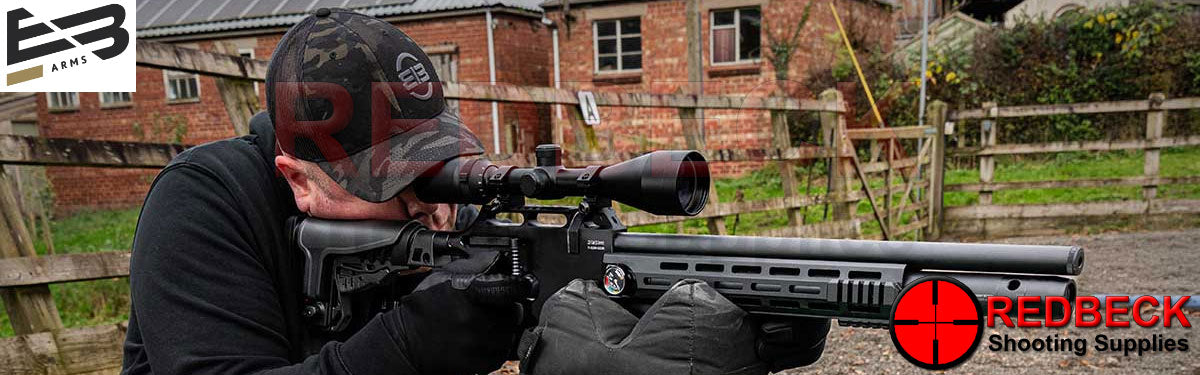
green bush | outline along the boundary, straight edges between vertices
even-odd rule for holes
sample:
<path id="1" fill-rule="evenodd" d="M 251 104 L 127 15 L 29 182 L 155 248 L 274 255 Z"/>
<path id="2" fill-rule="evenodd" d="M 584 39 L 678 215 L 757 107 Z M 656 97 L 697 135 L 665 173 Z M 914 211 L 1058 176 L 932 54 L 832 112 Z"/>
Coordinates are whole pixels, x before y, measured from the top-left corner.
<path id="1" fill-rule="evenodd" d="M 1025 20 L 1012 26 L 978 34 L 970 49 L 931 48 L 927 83 L 928 99 L 946 101 L 952 108 L 979 108 L 984 102 L 993 101 L 1003 105 L 1053 104 L 1146 99 L 1151 92 L 1163 92 L 1169 97 L 1200 96 L 1200 39 L 1195 36 L 1200 28 L 1200 10 L 1154 2 L 1138 2 L 1130 6 L 1078 11 L 1051 21 Z M 1144 122 L 1144 114 L 1067 115 L 1034 117 L 999 122 L 999 137 L 1007 143 L 1137 138 L 1144 132 L 1143 127 L 1130 125 Z M 887 123 L 893 127 L 917 123 L 920 66 L 903 66 L 899 61 L 869 46 L 856 50 Z M 832 67 L 810 72 L 808 86 L 814 92 L 842 81 L 857 81 L 856 77 L 845 78 L 844 62 L 840 57 Z M 1168 126 L 1168 134 L 1197 134 L 1200 130 L 1200 115 L 1193 111 L 1177 111 L 1183 115 L 1173 115 Z M 869 109 L 866 99 L 855 82 L 859 115 Z M 969 139 L 977 139 L 978 125 L 960 127 Z"/>

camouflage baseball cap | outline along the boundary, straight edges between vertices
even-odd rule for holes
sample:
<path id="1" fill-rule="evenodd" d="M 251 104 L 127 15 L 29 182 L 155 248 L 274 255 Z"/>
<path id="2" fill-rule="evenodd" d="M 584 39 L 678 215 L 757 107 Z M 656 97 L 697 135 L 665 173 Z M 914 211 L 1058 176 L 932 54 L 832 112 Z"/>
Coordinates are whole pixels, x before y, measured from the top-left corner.
<path id="1" fill-rule="evenodd" d="M 428 57 L 412 39 L 392 25 L 372 17 L 346 10 L 321 8 L 292 27 L 281 39 L 270 62 L 266 81 L 268 110 L 277 133 L 277 151 L 300 159 L 314 162 L 347 191 L 367 201 L 379 202 L 391 199 L 421 174 L 434 172 L 446 161 L 456 157 L 483 153 L 483 146 L 457 116 L 446 109 L 441 82 Z"/>

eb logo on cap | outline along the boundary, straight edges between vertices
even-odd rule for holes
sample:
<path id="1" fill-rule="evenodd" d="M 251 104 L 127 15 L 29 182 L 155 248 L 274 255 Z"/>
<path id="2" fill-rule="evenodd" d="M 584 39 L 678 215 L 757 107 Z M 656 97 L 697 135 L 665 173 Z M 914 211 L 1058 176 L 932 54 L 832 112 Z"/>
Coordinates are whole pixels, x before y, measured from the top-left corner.
<path id="1" fill-rule="evenodd" d="M 104 2 L 83 2 L 71 0 L 8 0 L 0 8 L 3 12 L 5 48 L 0 49 L 5 64 L 4 81 L 0 91 L 13 92 L 45 92 L 54 91 L 93 92 L 134 91 L 136 87 L 136 54 L 132 45 L 134 41 L 135 11 L 133 0 L 111 0 Z"/>

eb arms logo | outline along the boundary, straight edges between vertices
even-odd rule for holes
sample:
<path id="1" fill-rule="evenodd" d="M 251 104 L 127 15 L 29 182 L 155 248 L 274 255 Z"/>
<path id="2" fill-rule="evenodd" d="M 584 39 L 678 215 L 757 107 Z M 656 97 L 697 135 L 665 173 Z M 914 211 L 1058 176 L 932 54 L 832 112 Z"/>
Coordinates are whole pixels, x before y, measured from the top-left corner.
<path id="1" fill-rule="evenodd" d="M 135 54 L 131 45 L 133 38 L 133 5 L 131 0 L 120 0 L 110 4 L 98 6 L 84 2 L 43 0 L 39 1 L 18 1 L 6 9 L 4 20 L 5 39 L 4 58 L 6 66 L 4 91 L 133 91 L 135 87 Z"/>

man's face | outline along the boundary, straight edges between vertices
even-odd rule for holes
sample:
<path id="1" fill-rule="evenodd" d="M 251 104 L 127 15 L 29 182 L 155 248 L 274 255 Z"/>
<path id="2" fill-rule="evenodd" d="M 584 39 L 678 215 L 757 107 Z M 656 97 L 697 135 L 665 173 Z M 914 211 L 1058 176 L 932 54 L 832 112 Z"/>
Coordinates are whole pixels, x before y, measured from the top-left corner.
<path id="1" fill-rule="evenodd" d="M 452 229 L 456 215 L 455 206 L 447 204 L 433 204 L 420 201 L 411 188 L 403 190 L 395 198 L 382 202 L 374 203 L 363 200 L 345 190 L 313 163 L 296 159 L 286 155 L 276 156 L 276 166 L 287 180 L 293 191 L 298 209 L 314 217 L 341 220 L 417 220 L 431 229 L 442 230 Z"/>

